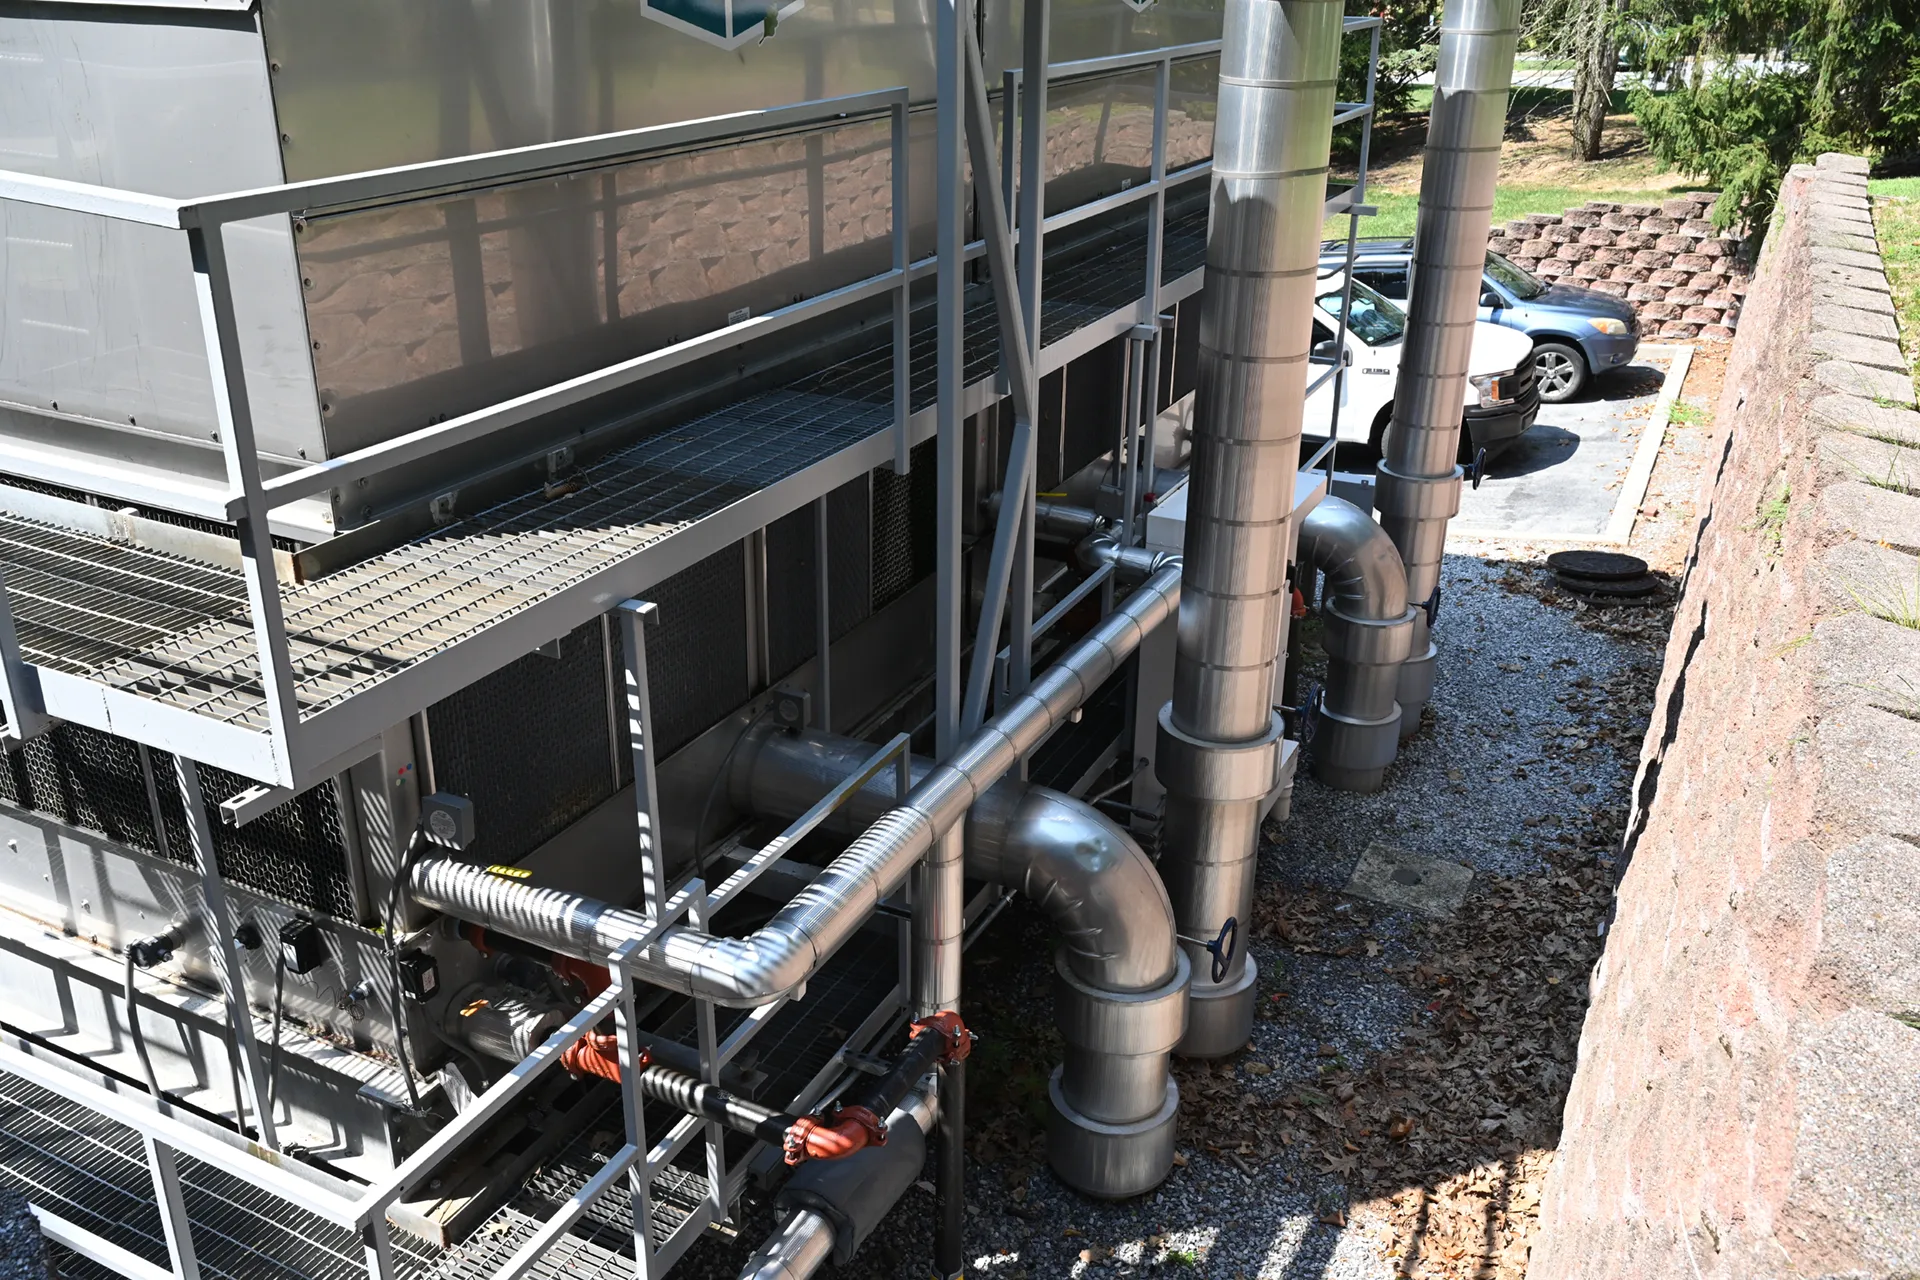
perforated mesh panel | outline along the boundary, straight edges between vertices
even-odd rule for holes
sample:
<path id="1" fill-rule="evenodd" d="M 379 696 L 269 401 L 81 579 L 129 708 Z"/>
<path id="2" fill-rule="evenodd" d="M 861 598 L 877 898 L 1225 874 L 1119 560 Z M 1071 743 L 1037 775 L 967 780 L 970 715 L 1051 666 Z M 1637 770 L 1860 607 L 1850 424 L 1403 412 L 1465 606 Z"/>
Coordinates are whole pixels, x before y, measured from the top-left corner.
<path id="1" fill-rule="evenodd" d="M 869 477 L 863 476 L 835 490 L 828 498 L 830 565 L 829 606 L 833 639 L 838 640 L 872 614 L 872 529 L 869 508 Z"/>
<path id="2" fill-rule="evenodd" d="M 747 701 L 747 633 L 744 554 L 736 544 L 660 583 L 650 594 L 660 609 L 659 620 L 647 635 L 648 679 L 654 727 L 663 755 L 671 753 Z"/>
<path id="3" fill-rule="evenodd" d="M 817 602 L 816 512 L 811 504 L 768 525 L 766 534 L 769 676 L 777 682 L 816 654 Z"/>
<path id="4" fill-rule="evenodd" d="M 428 714 L 436 788 L 468 797 L 474 803 L 477 836 L 473 853 L 494 862 L 514 863 L 613 795 L 607 702 L 606 655 L 597 617 L 560 640 L 558 658 L 534 652 L 434 705 Z"/>
<path id="5" fill-rule="evenodd" d="M 161 842 L 156 838 L 153 811 L 136 743 L 80 725 L 62 724 L 8 754 L 8 767 L 0 772 L 0 796 L 17 805 L 152 854 L 163 854 Z M 164 850 L 177 861 L 191 862 L 189 847 L 182 845 Z M 164 779 L 173 786 L 172 763 L 168 759 Z"/>
<path id="6" fill-rule="evenodd" d="M 872 609 L 877 612 L 934 571 L 937 495 L 935 441 L 929 440 L 912 449 L 909 476 L 897 476 L 889 466 L 872 471 L 872 541 L 871 586 Z"/>

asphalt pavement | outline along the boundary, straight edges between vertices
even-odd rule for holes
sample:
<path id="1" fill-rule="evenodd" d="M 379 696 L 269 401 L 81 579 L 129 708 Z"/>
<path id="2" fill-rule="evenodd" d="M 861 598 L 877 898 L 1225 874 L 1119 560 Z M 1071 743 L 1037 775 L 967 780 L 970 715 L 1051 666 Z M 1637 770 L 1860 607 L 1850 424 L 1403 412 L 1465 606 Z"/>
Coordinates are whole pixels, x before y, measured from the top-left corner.
<path id="1" fill-rule="evenodd" d="M 1478 488 L 1463 488 L 1459 514 L 1449 526 L 1449 539 L 1486 537 L 1593 542 L 1609 539 L 1640 499 L 1653 457 L 1643 456 L 1637 485 L 1633 468 L 1650 423 L 1665 424 L 1660 394 L 1679 349 L 1673 346 L 1646 345 L 1631 364 L 1601 377 L 1579 401 L 1542 406 L 1537 423 L 1491 463 Z M 1658 451 L 1658 440 L 1647 441 L 1649 451 Z"/>

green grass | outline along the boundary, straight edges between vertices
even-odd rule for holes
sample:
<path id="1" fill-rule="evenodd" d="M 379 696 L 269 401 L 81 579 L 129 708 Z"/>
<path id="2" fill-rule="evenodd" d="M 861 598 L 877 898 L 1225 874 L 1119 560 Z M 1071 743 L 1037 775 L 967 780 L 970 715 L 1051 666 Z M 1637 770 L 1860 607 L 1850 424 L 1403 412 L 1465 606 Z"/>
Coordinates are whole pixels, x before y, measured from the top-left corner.
<path id="1" fill-rule="evenodd" d="M 1873 180 L 1869 182 L 1876 233 L 1894 299 L 1903 349 L 1910 364 L 1920 362 L 1920 177 Z"/>
<path id="2" fill-rule="evenodd" d="M 1684 183 L 1667 188 L 1620 191 L 1595 190 L 1561 186 L 1541 187 L 1503 185 L 1496 191 L 1493 215 L 1496 230 L 1506 221 L 1535 213 L 1559 214 L 1592 200 L 1632 203 L 1658 204 L 1661 200 L 1696 188 Z M 1412 193 L 1370 192 L 1367 201 L 1380 209 L 1379 215 L 1361 221 L 1362 236 L 1385 236 L 1412 235 L 1419 197 Z M 1344 238 L 1347 229 L 1344 215 L 1329 219 L 1323 234 L 1327 239 Z"/>

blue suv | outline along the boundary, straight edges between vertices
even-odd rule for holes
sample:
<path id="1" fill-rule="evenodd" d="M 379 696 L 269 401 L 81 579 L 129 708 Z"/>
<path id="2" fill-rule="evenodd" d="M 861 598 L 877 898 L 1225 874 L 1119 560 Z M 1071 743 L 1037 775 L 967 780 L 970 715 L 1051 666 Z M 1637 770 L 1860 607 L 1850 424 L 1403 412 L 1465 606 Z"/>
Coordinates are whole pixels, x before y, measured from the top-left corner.
<path id="1" fill-rule="evenodd" d="M 1550 284 L 1499 255 L 1488 252 L 1478 319 L 1523 332 L 1534 341 L 1535 385 L 1543 403 L 1562 403 L 1584 394 L 1598 374 L 1629 364 L 1637 350 L 1639 332 L 1635 311 L 1624 299 L 1568 284 Z M 1408 298 L 1412 241 L 1406 237 L 1364 239 L 1357 244 L 1353 277 L 1388 298 L 1402 302 Z M 1324 241 L 1321 265 L 1323 271 L 1343 265 L 1345 241 Z"/>

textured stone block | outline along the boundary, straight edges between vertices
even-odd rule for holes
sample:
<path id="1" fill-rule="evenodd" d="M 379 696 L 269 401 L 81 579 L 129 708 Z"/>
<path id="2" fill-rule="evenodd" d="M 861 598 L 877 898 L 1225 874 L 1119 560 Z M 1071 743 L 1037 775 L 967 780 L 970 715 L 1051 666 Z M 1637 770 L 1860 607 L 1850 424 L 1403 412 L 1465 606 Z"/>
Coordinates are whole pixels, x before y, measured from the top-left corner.
<path id="1" fill-rule="evenodd" d="M 1541 261 L 1533 270 L 1542 278 L 1550 281 L 1559 279 L 1572 269 L 1573 264 L 1564 261 L 1557 258 L 1548 258 Z"/>
<path id="2" fill-rule="evenodd" d="M 1608 278 L 1615 281 L 1637 285 L 1647 282 L 1650 273 L 1648 269 L 1630 264 L 1614 264 L 1609 272 Z"/>
<path id="3" fill-rule="evenodd" d="M 1556 245 L 1575 242 L 1579 239 L 1579 228 L 1556 224 L 1545 228 L 1543 232 L 1543 238 Z"/>
<path id="4" fill-rule="evenodd" d="M 1704 239 L 1694 248 L 1694 252 L 1703 256 L 1718 258 L 1725 258 L 1735 256 L 1739 248 L 1739 242 L 1726 238 L 1715 237 Z"/>
<path id="5" fill-rule="evenodd" d="M 1699 325 L 1695 323 L 1682 321 L 1669 321 L 1662 325 L 1657 335 L 1663 338 L 1688 339 L 1696 337 L 1699 331 Z"/>
<path id="6" fill-rule="evenodd" d="M 1683 312 L 1681 319 L 1688 322 L 1706 324 L 1720 323 L 1722 315 L 1721 309 L 1704 305 L 1688 306 Z"/>
<path id="7" fill-rule="evenodd" d="M 1525 216 L 1527 221 L 1538 227 L 1545 227 L 1557 224 L 1561 221 L 1560 215 L 1550 214 L 1530 214 Z"/>
<path id="8" fill-rule="evenodd" d="M 1816 328 L 1859 334 L 1863 336 L 1894 341 L 1898 339 L 1897 323 L 1892 315 L 1821 303 L 1812 309 L 1812 321 Z M 1730 286 L 1727 293 L 1733 294 Z"/>
<path id="9" fill-rule="evenodd" d="M 1647 218 L 1642 220 L 1641 227 L 1643 231 L 1664 235 L 1672 234 L 1678 231 L 1680 224 L 1678 220 L 1661 215 Z"/>
<path id="10" fill-rule="evenodd" d="M 1843 331 L 1816 328 L 1807 338 L 1808 350 L 1814 354 L 1887 370 L 1905 377 L 1907 368 L 1903 354 L 1897 342 Z"/>
<path id="11" fill-rule="evenodd" d="M 1574 209 L 1566 212 L 1563 216 L 1563 225 L 1584 229 L 1598 226 L 1602 215 L 1587 209 Z"/>
<path id="12" fill-rule="evenodd" d="M 1691 197 L 1677 197 L 1662 200 L 1659 211 L 1661 216 L 1677 220 L 1687 220 L 1697 215 L 1698 203 Z"/>
<path id="13" fill-rule="evenodd" d="M 1687 287 L 1698 292 L 1710 294 L 1723 290 L 1727 279 L 1717 272 L 1701 272 L 1693 276 L 1688 282 Z"/>
<path id="14" fill-rule="evenodd" d="M 1693 253 L 1677 254 L 1672 264 L 1674 269 L 1695 272 L 1711 270 L 1716 267 L 1716 261 L 1704 255 Z"/>
<path id="15" fill-rule="evenodd" d="M 1671 267 L 1673 254 L 1653 249 L 1640 249 L 1633 254 L 1634 264 L 1654 271 Z"/>
<path id="16" fill-rule="evenodd" d="M 1701 326 L 1697 336 L 1702 340 L 1713 341 L 1731 341 L 1735 335 L 1735 329 L 1723 323 L 1718 324 L 1708 324 Z"/>
<path id="17" fill-rule="evenodd" d="M 1829 359 L 1815 366 L 1814 379 L 1824 387 L 1846 394 L 1859 396 L 1879 402 L 1886 401 L 1900 407 L 1915 407 L 1915 394 L 1912 378 L 1903 372 L 1899 373 L 1845 361 Z"/>
<path id="18" fill-rule="evenodd" d="M 1693 273 L 1676 269 L 1654 270 L 1649 277 L 1651 283 L 1671 288 L 1681 287 L 1691 280 Z"/>
<path id="19" fill-rule="evenodd" d="M 1660 211 L 1659 205 L 1630 203 L 1623 206 L 1621 212 L 1630 217 L 1640 219 L 1659 215 Z"/>
<path id="20" fill-rule="evenodd" d="M 1544 238 L 1536 237 L 1522 242 L 1518 250 L 1518 255 L 1538 258 L 1548 256 L 1553 252 L 1554 242 Z"/>
<path id="21" fill-rule="evenodd" d="M 1594 291 L 1620 298 L 1625 298 L 1631 286 L 1627 283 L 1610 280 L 1593 281 L 1590 286 Z"/>
<path id="22" fill-rule="evenodd" d="M 1661 235 L 1656 240 L 1655 247 L 1663 252 L 1674 253 L 1684 253 L 1693 252 L 1695 243 L 1691 238 L 1670 233 Z"/>
<path id="23" fill-rule="evenodd" d="M 1523 240 L 1533 236 L 1535 229 L 1535 225 L 1523 218 L 1508 221 L 1505 225 L 1505 234 L 1509 237 Z"/>
<path id="24" fill-rule="evenodd" d="M 1589 200 L 1583 207 L 1590 211 L 1605 215 L 1618 212 L 1622 207 L 1619 203 L 1600 200 Z"/>
<path id="25" fill-rule="evenodd" d="M 1585 281 L 1598 281 L 1606 279 L 1610 273 L 1611 269 L 1607 264 L 1589 260 L 1578 264 L 1573 272 L 1573 276 L 1576 280 Z"/>
<path id="26" fill-rule="evenodd" d="M 1633 259 L 1633 251 L 1619 248 L 1598 248 L 1592 260 L 1611 266 L 1631 264 Z"/>
<path id="27" fill-rule="evenodd" d="M 1636 229 L 1622 232 L 1617 235 L 1615 244 L 1635 250 L 1652 249 L 1657 245 L 1658 236 Z"/>
<path id="28" fill-rule="evenodd" d="M 1639 308 L 1638 313 L 1644 320 L 1656 322 L 1679 318 L 1682 308 L 1675 304 L 1665 301 L 1655 301 Z"/>
<path id="29" fill-rule="evenodd" d="M 1664 302 L 1666 290 L 1660 286 L 1647 283 L 1636 283 L 1631 287 L 1627 296 L 1629 300 L 1636 303 L 1649 302 Z"/>
<path id="30" fill-rule="evenodd" d="M 1563 261 L 1571 263 L 1577 263 L 1584 262 L 1591 258 L 1594 250 L 1592 246 L 1575 243 L 1560 244 L 1556 249 L 1554 256 Z"/>
<path id="31" fill-rule="evenodd" d="M 1703 293 L 1687 288 L 1677 288 L 1670 291 L 1668 295 L 1668 301 L 1684 308 L 1702 303 L 1705 297 Z"/>
<path id="32" fill-rule="evenodd" d="M 1522 242 L 1508 237 L 1500 237 L 1496 236 L 1489 239 L 1488 247 L 1490 251 L 1506 256 L 1510 256 L 1517 253 Z"/>
<path id="33" fill-rule="evenodd" d="M 1584 230 L 1581 234 L 1579 242 L 1585 244 L 1597 247 L 1607 247 L 1613 245 L 1616 234 L 1603 228 L 1597 226 Z"/>
<path id="34" fill-rule="evenodd" d="M 1525 255 L 1517 255 L 1510 259 L 1517 266 L 1529 271 L 1536 272 L 1541 259 L 1536 257 Z"/>
<path id="35" fill-rule="evenodd" d="M 1694 218 L 1684 221 L 1679 229 L 1681 234 L 1698 238 L 1707 238 L 1717 235 L 1717 230 L 1710 221 L 1700 218 Z"/>
<path id="36" fill-rule="evenodd" d="M 1639 231 L 1639 219 L 1620 212 L 1608 212 L 1603 215 L 1600 225 L 1606 229 L 1618 232 Z"/>

